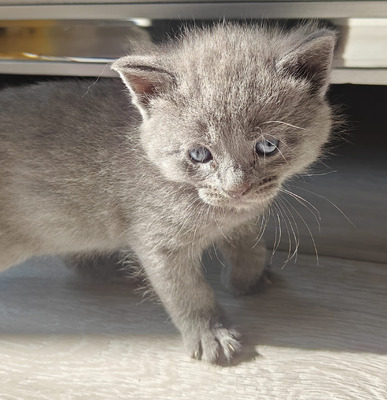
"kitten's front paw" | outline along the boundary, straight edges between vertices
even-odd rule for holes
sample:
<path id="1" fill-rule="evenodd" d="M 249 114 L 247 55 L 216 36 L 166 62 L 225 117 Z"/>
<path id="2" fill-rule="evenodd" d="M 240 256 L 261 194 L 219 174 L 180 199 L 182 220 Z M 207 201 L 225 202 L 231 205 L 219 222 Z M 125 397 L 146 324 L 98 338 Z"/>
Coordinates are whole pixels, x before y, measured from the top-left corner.
<path id="1" fill-rule="evenodd" d="M 200 359 L 207 362 L 216 363 L 223 357 L 225 357 L 227 361 L 230 361 L 235 353 L 239 352 L 241 348 L 241 344 L 239 341 L 240 335 L 236 330 L 225 328 L 221 323 L 217 323 L 211 328 L 201 330 L 184 338 L 186 346 L 192 358 Z"/>

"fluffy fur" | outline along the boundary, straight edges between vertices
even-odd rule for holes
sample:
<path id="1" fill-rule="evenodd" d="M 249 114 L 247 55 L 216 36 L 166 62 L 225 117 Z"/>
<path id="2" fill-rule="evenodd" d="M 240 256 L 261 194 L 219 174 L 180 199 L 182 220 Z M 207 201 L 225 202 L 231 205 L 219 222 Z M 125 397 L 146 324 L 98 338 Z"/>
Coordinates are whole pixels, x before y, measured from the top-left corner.
<path id="1" fill-rule="evenodd" d="M 187 32 L 177 41 L 158 47 L 153 47 L 115 61 L 113 67 L 120 75 L 127 88 L 118 80 L 100 80 L 93 86 L 87 81 L 49 82 L 26 87 L 5 89 L 0 94 L 0 267 L 4 269 L 21 262 L 34 255 L 53 253 L 64 255 L 82 265 L 90 254 L 109 254 L 120 249 L 134 252 L 152 285 L 178 328 L 191 355 L 212 362 L 223 355 L 230 359 L 239 348 L 238 333 L 228 326 L 209 286 L 203 277 L 200 261 L 202 251 L 216 242 L 227 260 L 228 271 L 224 276 L 226 286 L 236 293 L 247 293 L 258 282 L 265 265 L 265 251 L 263 243 L 256 243 L 258 228 L 256 220 L 267 208 L 285 180 L 304 169 L 317 158 L 329 135 L 332 122 L 331 111 L 325 99 L 336 36 L 332 31 L 309 25 L 285 33 L 280 30 L 223 24 L 212 28 Z M 255 153 L 256 143 L 263 140 L 278 141 L 277 150 L 271 157 Z M 209 162 L 199 163 L 190 158 L 190 151 L 199 146 L 206 147 L 213 157 Z"/>

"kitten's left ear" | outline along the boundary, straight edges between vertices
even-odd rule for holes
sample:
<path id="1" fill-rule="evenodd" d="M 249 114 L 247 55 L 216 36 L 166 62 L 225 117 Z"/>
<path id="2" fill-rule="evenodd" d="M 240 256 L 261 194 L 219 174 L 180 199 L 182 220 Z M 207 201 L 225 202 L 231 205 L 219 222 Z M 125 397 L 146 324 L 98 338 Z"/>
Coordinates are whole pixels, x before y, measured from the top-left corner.
<path id="1" fill-rule="evenodd" d="M 323 97 L 325 94 L 329 85 L 330 73 L 336 39 L 335 32 L 327 29 L 321 29 L 307 36 L 303 43 L 280 59 L 277 64 L 278 70 L 290 74 L 295 77 L 309 81 L 313 92 Z"/>
<path id="2" fill-rule="evenodd" d="M 134 105 L 138 108 L 144 120 L 149 116 L 149 107 L 151 100 L 157 97 L 162 93 L 167 90 L 170 85 L 174 83 L 174 76 L 159 65 L 157 59 L 151 56 L 128 56 L 119 59 L 112 64 L 111 68 L 119 73 L 119 75 L 130 91 Z"/>

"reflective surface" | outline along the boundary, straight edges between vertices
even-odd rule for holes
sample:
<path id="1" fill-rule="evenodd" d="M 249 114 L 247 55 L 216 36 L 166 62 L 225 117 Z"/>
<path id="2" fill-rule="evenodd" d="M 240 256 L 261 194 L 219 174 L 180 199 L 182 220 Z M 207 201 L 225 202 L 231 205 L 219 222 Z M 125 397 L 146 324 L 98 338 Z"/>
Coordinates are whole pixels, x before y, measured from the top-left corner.
<path id="1" fill-rule="evenodd" d="M 38 74 L 88 76 L 116 76 L 107 66 L 112 60 L 131 52 L 131 41 L 161 42 L 179 33 L 181 26 L 193 24 L 191 20 L 152 20 L 145 18 L 136 18 L 125 21 L 121 20 L 30 20 L 0 21 L 0 73 Z M 386 19 L 333 19 L 325 22 L 335 27 L 340 33 L 335 65 L 337 69 L 333 75 L 334 83 L 363 83 L 382 84 L 386 83 Z M 286 19 L 288 20 L 273 20 L 269 23 L 280 23 L 286 26 L 297 24 L 299 20 Z M 197 24 L 214 24 L 214 20 L 198 20 Z"/>

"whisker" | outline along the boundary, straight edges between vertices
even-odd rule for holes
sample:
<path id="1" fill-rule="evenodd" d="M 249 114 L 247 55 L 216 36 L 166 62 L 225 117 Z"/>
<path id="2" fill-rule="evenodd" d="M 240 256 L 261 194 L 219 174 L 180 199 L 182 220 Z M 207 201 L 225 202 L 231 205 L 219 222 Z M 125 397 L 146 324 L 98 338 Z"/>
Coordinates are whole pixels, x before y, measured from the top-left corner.
<path id="1" fill-rule="evenodd" d="M 285 157 L 281 151 L 278 146 L 275 146 L 277 150 L 281 155 L 283 159 L 284 159 L 287 164 L 289 164 L 287 159 Z M 270 134 L 265 135 L 273 138 L 276 140 L 278 140 L 278 138 Z M 288 146 L 282 141 L 281 140 L 282 146 L 283 144 L 286 148 Z M 264 141 L 266 138 L 263 134 L 262 137 Z M 265 157 L 265 154 L 264 155 Z"/>
<path id="2" fill-rule="evenodd" d="M 289 164 L 288 160 L 287 160 L 281 151 L 277 146 L 275 146 L 277 150 L 280 154 L 287 164 Z"/>
<path id="3" fill-rule="evenodd" d="M 299 240 L 300 234 L 298 224 L 292 212 L 289 208 L 285 203 L 281 197 L 279 197 L 279 200 L 283 205 L 287 211 L 289 216 L 291 217 L 292 223 L 290 222 L 291 229 L 292 229 L 295 242 L 295 249 L 294 254 L 295 252 L 295 257 L 294 261 L 296 264 L 297 260 L 298 252 L 300 244 L 300 238 Z M 294 229 L 295 226 L 295 231 Z"/>
<path id="4" fill-rule="evenodd" d="M 268 213 L 268 215 L 265 214 L 258 217 L 258 220 L 261 216 L 261 223 L 258 234 L 256 237 L 256 240 L 253 246 L 252 245 L 252 249 L 260 242 L 265 232 L 265 230 L 268 224 L 271 213 L 269 208 Z"/>
<path id="5" fill-rule="evenodd" d="M 265 136 L 267 137 L 271 137 L 276 140 L 280 140 L 278 141 L 283 145 L 281 146 L 288 147 L 287 143 L 280 138 L 269 133 L 265 133 L 267 134 Z M 264 135 L 262 136 L 264 137 Z"/>
<path id="6" fill-rule="evenodd" d="M 339 173 L 338 172 L 337 170 L 333 170 L 323 173 L 304 173 L 303 176 L 308 177 L 320 176 L 324 176 L 335 173 Z"/>
<path id="7" fill-rule="evenodd" d="M 299 230 L 295 219 L 293 215 L 287 206 L 282 200 L 279 196 L 278 199 L 276 199 L 280 201 L 284 208 L 285 214 L 286 216 L 292 232 L 295 243 L 295 249 L 291 256 L 289 256 L 282 268 L 284 268 L 287 263 L 294 257 L 295 257 L 295 264 L 297 260 L 297 256 L 300 243 L 299 236 Z M 289 216 L 289 214 L 291 216 L 291 220 Z M 294 230 L 294 226 L 295 224 L 295 228 Z"/>
<path id="8" fill-rule="evenodd" d="M 286 199 L 284 198 L 283 200 L 295 211 L 306 227 L 308 231 L 311 238 L 314 249 L 315 255 L 316 255 L 317 265 L 319 265 L 319 258 L 315 240 L 313 236 L 312 232 L 305 220 L 295 207 Z"/>
<path id="9" fill-rule="evenodd" d="M 327 201 L 328 202 L 343 215 L 343 216 L 353 227 L 357 229 L 357 227 L 346 215 L 340 208 L 327 198 L 324 196 L 308 190 L 297 186 L 291 185 L 289 185 L 297 189 L 302 190 L 309 193 L 321 198 Z"/>
<path id="10" fill-rule="evenodd" d="M 279 229 L 279 233 L 275 238 L 274 244 L 271 257 L 270 260 L 271 265 L 273 261 L 273 258 L 279 246 L 280 245 L 282 232 L 280 218 L 278 213 L 276 211 L 276 216 L 278 224 Z M 276 228 L 276 225 L 275 226 Z M 277 230 L 276 231 L 277 233 Z"/>
<path id="11" fill-rule="evenodd" d="M 292 246 L 290 234 L 290 232 L 288 228 L 287 220 L 284 217 L 283 211 L 282 210 L 279 204 L 278 205 L 275 199 L 274 202 L 274 207 L 275 205 L 281 215 L 285 225 L 287 231 L 288 237 L 288 253 L 286 263 L 287 263 L 290 258 L 290 257 Z"/>
<path id="12" fill-rule="evenodd" d="M 274 225 L 275 232 L 274 233 L 274 240 L 272 248 L 273 250 L 275 247 L 275 245 L 277 241 L 278 229 L 276 223 Z M 275 222 L 274 210 L 271 210 L 272 211 L 270 215 Z M 270 260 L 270 264 L 272 264 L 273 253 L 272 256 Z M 272 209 L 273 205 L 272 203 L 271 208 Z"/>
<path id="13" fill-rule="evenodd" d="M 225 263 L 221 260 L 218 254 L 217 249 L 214 242 L 212 244 L 213 249 L 217 259 L 221 265 L 225 268 L 226 268 L 226 267 Z"/>
<path id="14" fill-rule="evenodd" d="M 225 240 L 234 248 L 235 248 L 235 246 L 224 233 L 220 227 L 217 222 L 217 220 L 218 219 L 214 218 L 213 219 L 219 231 Z"/>
<path id="15" fill-rule="evenodd" d="M 293 192 L 287 190 L 283 188 L 279 190 L 283 193 L 287 194 L 293 198 L 299 203 L 310 211 L 310 212 L 314 217 L 318 225 L 318 229 L 320 230 L 321 229 L 321 225 L 320 224 L 321 218 L 319 210 L 313 205 L 308 201 L 301 196 L 298 195 Z M 312 210 L 308 207 L 310 206 L 313 210 Z M 315 213 L 316 211 L 317 215 Z"/>
<path id="16" fill-rule="evenodd" d="M 306 128 L 301 127 L 288 123 L 287 123 L 283 121 L 267 121 L 262 123 L 262 124 L 277 123 L 283 124 L 297 129 L 306 130 Z"/>

